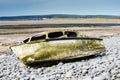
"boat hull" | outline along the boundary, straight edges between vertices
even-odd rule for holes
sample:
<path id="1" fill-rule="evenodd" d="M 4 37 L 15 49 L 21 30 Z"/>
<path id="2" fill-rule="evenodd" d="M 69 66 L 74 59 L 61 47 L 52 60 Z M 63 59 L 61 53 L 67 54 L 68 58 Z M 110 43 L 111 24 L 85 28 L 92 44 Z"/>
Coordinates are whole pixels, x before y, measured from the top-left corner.
<path id="1" fill-rule="evenodd" d="M 105 47 L 102 39 L 98 40 L 99 39 L 62 39 L 58 40 L 50 40 L 41 42 L 41 41 L 34 42 L 30 43 L 23 44 L 16 46 L 11 47 L 12 50 L 21 61 L 27 65 L 35 63 L 34 64 L 34 66 L 36 62 L 38 65 L 38 61 L 40 63 L 48 64 L 50 60 L 51 61 L 55 61 L 53 62 L 57 61 L 57 62 L 61 61 L 65 61 L 75 59 L 82 57 L 98 54 L 105 51 Z"/>

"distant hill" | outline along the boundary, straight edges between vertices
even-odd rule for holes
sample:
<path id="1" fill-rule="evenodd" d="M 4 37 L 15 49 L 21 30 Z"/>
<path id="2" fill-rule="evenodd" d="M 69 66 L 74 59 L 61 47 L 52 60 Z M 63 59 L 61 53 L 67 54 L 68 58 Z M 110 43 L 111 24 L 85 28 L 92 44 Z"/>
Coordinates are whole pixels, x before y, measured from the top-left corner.
<path id="1" fill-rule="evenodd" d="M 59 18 L 105 18 L 116 19 L 120 19 L 120 16 L 106 15 L 75 15 L 61 14 L 53 14 L 51 15 L 36 15 L 22 16 L 12 16 L 4 17 L 0 17 L 0 21 L 13 21 L 26 20 L 41 20 L 46 19 Z"/>

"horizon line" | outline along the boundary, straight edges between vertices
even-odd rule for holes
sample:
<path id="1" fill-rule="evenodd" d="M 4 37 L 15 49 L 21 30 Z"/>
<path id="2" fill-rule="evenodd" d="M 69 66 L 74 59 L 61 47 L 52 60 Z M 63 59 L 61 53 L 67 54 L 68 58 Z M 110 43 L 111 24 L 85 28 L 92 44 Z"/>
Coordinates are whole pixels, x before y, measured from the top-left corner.
<path id="1" fill-rule="evenodd" d="M 22 17 L 27 16 L 43 16 L 47 15 L 45 16 L 50 15 L 70 15 L 83 16 L 120 16 L 120 15 L 110 14 L 39 14 L 41 15 L 37 14 L 36 15 L 34 14 L 29 15 L 31 14 L 28 15 L 26 14 L 24 15 L 16 15 L 8 16 L 10 15 L 6 16 L 0 16 L 1 17 L 20 17 L 24 16 Z"/>

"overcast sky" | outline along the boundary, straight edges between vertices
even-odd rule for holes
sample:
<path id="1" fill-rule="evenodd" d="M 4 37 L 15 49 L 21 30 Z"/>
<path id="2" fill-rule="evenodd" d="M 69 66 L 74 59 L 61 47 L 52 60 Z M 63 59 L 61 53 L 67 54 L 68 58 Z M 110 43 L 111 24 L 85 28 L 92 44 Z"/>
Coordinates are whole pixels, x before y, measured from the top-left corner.
<path id="1" fill-rule="evenodd" d="M 53 14 L 71 14 L 88 15 L 120 15 L 120 0 L 0 0 L 0 16 L 11 16 L 28 15 L 36 15 Z"/>

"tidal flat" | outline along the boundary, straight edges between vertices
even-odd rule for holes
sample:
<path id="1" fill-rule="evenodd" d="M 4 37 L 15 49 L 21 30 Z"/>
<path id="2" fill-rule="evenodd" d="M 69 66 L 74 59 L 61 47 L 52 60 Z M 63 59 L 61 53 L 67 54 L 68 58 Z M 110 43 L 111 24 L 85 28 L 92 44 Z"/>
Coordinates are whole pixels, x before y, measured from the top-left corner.
<path id="1" fill-rule="evenodd" d="M 94 21 L 88 21 L 88 22 L 83 25 L 82 21 L 81 24 L 79 21 L 75 23 L 72 23 L 72 21 L 68 21 L 69 23 L 52 24 L 47 24 L 47 22 L 43 24 L 41 24 L 38 22 L 40 21 L 36 22 L 40 24 L 32 24 L 30 21 L 31 24 L 25 24 L 25 22 L 19 24 L 18 22 L 13 22 L 17 24 L 14 24 L 14 26 L 12 21 L 12 23 L 6 22 L 0 22 L 2 25 L 0 25 L 0 67 L 1 65 L 0 74 L 0 79 L 10 80 L 11 79 L 32 80 L 32 79 L 39 80 L 55 80 L 59 79 L 63 80 L 67 79 L 71 80 L 75 79 L 86 80 L 98 80 L 96 79 L 102 80 L 106 79 L 107 80 L 111 80 L 120 79 L 120 58 L 119 53 L 120 55 L 120 48 L 119 50 L 120 44 L 120 25 L 118 24 L 120 21 L 118 20 L 116 21 L 114 20 L 109 22 L 102 21 L 105 23 L 103 24 L 98 21 L 92 22 Z M 103 38 L 106 48 L 106 52 L 104 52 L 104 55 L 98 56 L 97 57 L 83 60 L 69 63 L 60 63 L 56 65 L 46 67 L 36 68 L 32 68 L 30 67 L 26 68 L 23 63 L 18 60 L 15 54 L 13 54 L 11 50 L 8 48 L 11 46 L 17 45 L 21 43 L 21 41 L 37 33 L 44 31 L 54 30 L 58 30 L 62 29 L 79 31 L 82 34 L 92 37 L 96 37 Z M 4 26 L 3 24 L 1 23 L 4 23 Z"/>

